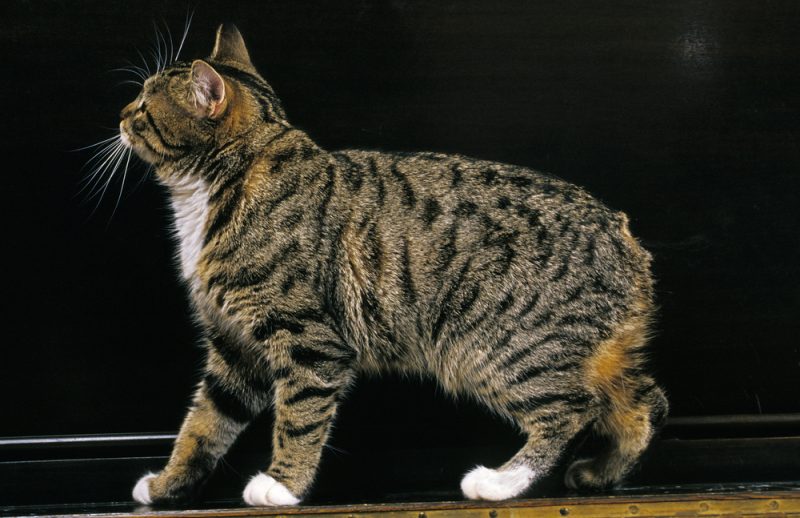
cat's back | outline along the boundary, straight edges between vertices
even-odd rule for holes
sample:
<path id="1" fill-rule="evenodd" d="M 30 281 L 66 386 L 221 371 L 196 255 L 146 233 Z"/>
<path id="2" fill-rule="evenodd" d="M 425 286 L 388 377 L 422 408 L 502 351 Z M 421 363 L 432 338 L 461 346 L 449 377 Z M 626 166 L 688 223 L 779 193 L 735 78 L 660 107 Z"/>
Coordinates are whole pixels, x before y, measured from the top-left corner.
<path id="1" fill-rule="evenodd" d="M 352 193 L 352 202 L 361 218 L 392 230 L 392 234 L 431 245 L 433 252 L 444 241 L 461 241 L 460 251 L 478 253 L 500 240 L 522 256 L 517 258 L 529 263 L 528 272 L 542 270 L 548 261 L 557 256 L 572 260 L 579 256 L 587 273 L 600 262 L 648 262 L 649 256 L 630 235 L 626 214 L 611 209 L 576 185 L 525 167 L 442 153 L 389 153 L 373 151 L 345 150 L 333 154 L 345 178 L 358 178 L 358 192 Z"/>

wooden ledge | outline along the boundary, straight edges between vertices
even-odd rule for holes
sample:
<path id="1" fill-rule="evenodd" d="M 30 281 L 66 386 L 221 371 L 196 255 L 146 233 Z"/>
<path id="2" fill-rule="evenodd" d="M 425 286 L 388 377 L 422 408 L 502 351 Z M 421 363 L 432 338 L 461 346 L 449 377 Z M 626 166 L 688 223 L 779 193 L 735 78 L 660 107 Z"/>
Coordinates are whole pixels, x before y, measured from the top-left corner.
<path id="1" fill-rule="evenodd" d="M 531 517 L 578 518 L 621 517 L 634 518 L 657 517 L 713 517 L 718 516 L 753 517 L 757 516 L 800 517 L 800 488 L 795 490 L 723 492 L 633 496 L 625 495 L 517 500 L 491 505 L 486 502 L 465 502 L 461 501 L 426 503 L 378 504 L 268 508 L 226 508 L 195 510 L 163 510 L 141 507 L 133 509 L 123 505 L 102 509 L 62 509 L 54 514 L 32 513 L 41 516 L 138 517 L 175 517 L 186 518 L 209 517 L 244 517 L 273 516 L 347 518 L 523 518 Z M 30 514 L 21 509 L 17 509 L 23 514 Z"/>

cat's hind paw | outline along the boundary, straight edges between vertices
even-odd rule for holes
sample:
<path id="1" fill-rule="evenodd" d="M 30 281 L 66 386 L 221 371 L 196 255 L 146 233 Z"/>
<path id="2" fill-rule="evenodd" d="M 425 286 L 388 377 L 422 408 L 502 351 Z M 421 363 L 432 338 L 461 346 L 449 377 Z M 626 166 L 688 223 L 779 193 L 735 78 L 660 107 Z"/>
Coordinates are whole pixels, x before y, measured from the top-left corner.
<path id="1" fill-rule="evenodd" d="M 282 484 L 271 477 L 262 473 L 253 477 L 247 485 L 243 493 L 243 499 L 248 505 L 255 506 L 285 506 L 298 504 L 301 501 L 296 497 Z"/>
<path id="2" fill-rule="evenodd" d="M 465 496 L 470 499 L 494 500 L 493 501 L 509 499 L 520 495 L 530 486 L 535 477 L 535 472 L 526 466 L 519 466 L 503 470 L 496 470 L 478 466 L 465 475 L 461 483 L 461 488 Z"/>
<path id="3" fill-rule="evenodd" d="M 152 499 L 150 493 L 150 488 L 149 484 L 150 480 L 156 478 L 158 474 L 149 473 L 139 479 L 134 487 L 132 494 L 134 500 L 142 504 L 148 505 L 152 504 Z"/>

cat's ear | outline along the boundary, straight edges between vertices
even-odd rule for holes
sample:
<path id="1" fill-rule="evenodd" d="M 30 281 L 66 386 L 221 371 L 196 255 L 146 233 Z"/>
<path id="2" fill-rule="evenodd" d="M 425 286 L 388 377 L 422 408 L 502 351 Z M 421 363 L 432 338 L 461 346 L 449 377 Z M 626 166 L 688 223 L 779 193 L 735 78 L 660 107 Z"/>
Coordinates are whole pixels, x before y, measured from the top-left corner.
<path id="1" fill-rule="evenodd" d="M 201 60 L 195 60 L 192 64 L 191 76 L 192 78 L 192 86 L 195 103 L 200 115 L 214 119 L 219 117 L 223 113 L 227 103 L 225 84 L 223 78 L 208 64 Z"/>
<path id="2" fill-rule="evenodd" d="M 254 68 L 250 60 L 250 57 L 241 34 L 236 26 L 232 24 L 221 24 L 217 30 L 214 48 L 210 57 L 211 61 L 232 61 L 251 69 Z"/>

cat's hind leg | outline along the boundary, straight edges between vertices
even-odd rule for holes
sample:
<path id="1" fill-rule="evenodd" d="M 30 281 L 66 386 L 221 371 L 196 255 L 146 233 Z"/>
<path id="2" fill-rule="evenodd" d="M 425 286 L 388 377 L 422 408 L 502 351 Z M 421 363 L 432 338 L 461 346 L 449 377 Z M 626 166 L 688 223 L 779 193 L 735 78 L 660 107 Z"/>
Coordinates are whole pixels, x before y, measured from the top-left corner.
<path id="1" fill-rule="evenodd" d="M 496 470 L 480 466 L 467 473 L 461 483 L 461 488 L 467 499 L 502 500 L 516 497 L 522 494 L 536 481 L 551 471 L 572 441 L 592 420 L 591 403 L 592 398 L 586 393 L 565 391 L 561 393 L 538 394 L 510 404 L 510 413 L 520 427 L 528 436 L 525 444 L 515 456 Z"/>
<path id="2" fill-rule="evenodd" d="M 635 314 L 610 337 L 596 346 L 585 367 L 586 386 L 600 401 L 601 410 L 593 426 L 593 431 L 607 441 L 605 448 L 595 457 L 578 460 L 571 465 L 565 476 L 565 482 L 568 487 L 600 488 L 616 485 L 630 471 L 665 419 L 668 409 L 668 403 L 663 391 L 659 388 L 651 377 L 643 373 L 644 357 L 641 351 L 647 340 L 648 311 L 644 310 Z"/>
<path id="3" fill-rule="evenodd" d="M 594 457 L 577 460 L 569 468 L 565 476 L 565 484 L 572 489 L 583 488 L 597 489 L 612 486 L 618 483 L 628 474 L 650 442 L 654 434 L 664 421 L 668 408 L 668 403 L 663 391 L 648 377 L 629 383 L 633 389 L 629 397 L 610 404 L 606 413 L 599 418 L 593 426 L 594 431 L 607 441 L 603 450 Z"/>

